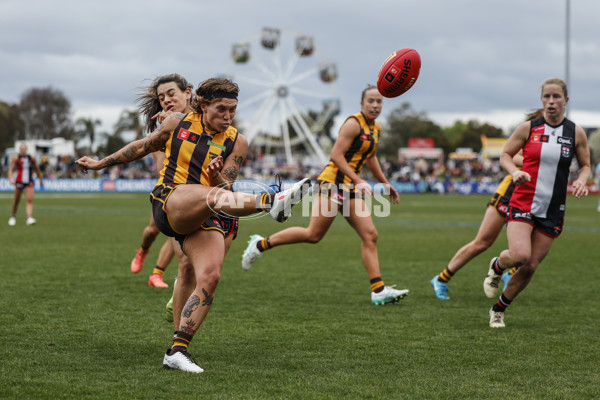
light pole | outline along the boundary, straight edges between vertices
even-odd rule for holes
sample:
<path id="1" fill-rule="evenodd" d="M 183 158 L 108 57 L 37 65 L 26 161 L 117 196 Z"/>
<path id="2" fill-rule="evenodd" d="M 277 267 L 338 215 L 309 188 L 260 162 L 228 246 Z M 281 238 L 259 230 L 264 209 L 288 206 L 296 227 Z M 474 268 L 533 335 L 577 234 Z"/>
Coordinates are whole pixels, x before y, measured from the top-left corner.
<path id="1" fill-rule="evenodd" d="M 567 88 L 570 88 L 570 73 L 569 69 L 570 63 L 570 0 L 566 0 L 566 18 L 565 41 L 565 81 L 567 85 Z M 570 107 L 567 105 L 566 112 L 566 117 L 569 118 L 569 111 Z"/>

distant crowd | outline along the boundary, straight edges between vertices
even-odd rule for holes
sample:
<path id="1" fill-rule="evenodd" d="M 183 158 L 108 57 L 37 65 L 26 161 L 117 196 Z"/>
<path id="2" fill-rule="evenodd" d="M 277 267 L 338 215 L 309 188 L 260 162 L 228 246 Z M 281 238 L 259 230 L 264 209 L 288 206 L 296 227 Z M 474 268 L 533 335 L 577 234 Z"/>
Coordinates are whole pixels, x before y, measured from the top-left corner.
<path id="1" fill-rule="evenodd" d="M 466 182 L 473 181 L 484 183 L 497 182 L 505 175 L 497 159 L 481 161 L 476 159 L 468 160 L 457 160 L 449 159 L 444 162 L 422 158 L 414 159 L 403 159 L 392 161 L 381 158 L 381 166 L 384 173 L 392 182 L 426 182 L 432 186 L 439 182 L 458 181 Z M 148 156 L 128 164 L 114 167 L 99 171 L 90 171 L 90 175 L 83 174 L 75 163 L 77 157 L 70 156 L 50 157 L 43 155 L 39 160 L 41 170 L 47 179 L 70 178 L 83 178 L 87 177 L 113 179 L 157 179 L 158 175 L 152 157 Z M 272 180 L 278 173 L 283 179 L 297 180 L 306 177 L 316 179 L 323 166 L 315 164 L 299 162 L 293 166 L 285 165 L 284 157 L 276 157 L 267 161 L 261 156 L 250 153 L 240 171 L 239 179 L 249 179 Z M 1 177 L 8 177 L 9 158 L 4 156 L 1 167 Z M 364 169 L 368 179 L 370 178 L 368 169 Z"/>

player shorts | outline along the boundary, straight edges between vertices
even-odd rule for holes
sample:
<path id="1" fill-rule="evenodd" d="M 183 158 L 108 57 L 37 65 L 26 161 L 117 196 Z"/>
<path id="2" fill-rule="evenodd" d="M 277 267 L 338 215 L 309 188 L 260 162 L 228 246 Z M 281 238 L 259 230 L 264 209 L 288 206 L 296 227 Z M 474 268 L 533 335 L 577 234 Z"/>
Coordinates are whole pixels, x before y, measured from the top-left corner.
<path id="1" fill-rule="evenodd" d="M 536 217 L 529 212 L 525 212 L 515 207 L 509 206 L 507 217 L 507 222 L 516 221 L 527 223 L 531 225 L 536 229 L 546 235 L 555 239 L 560 235 L 563 229 L 564 217 L 561 217 L 553 219 Z"/>
<path id="2" fill-rule="evenodd" d="M 506 219 L 510 200 L 515 186 L 512 180 L 512 175 L 506 175 L 499 185 L 496 191 L 488 203 L 488 206 L 494 207 L 499 214 L 499 215 Z"/>
<path id="3" fill-rule="evenodd" d="M 239 218 L 235 217 L 225 214 L 219 213 L 209 218 L 205 221 L 201 227 L 201 229 L 206 230 L 217 230 L 223 234 L 224 238 L 226 238 L 233 235 L 233 239 L 236 239 L 239 225 Z"/>
<path id="4" fill-rule="evenodd" d="M 342 205 L 346 201 L 351 200 L 356 198 L 356 192 L 353 185 L 344 183 L 340 184 L 336 184 L 322 181 L 318 180 L 317 185 L 318 190 L 317 193 L 312 193 L 328 197 L 337 204 Z"/>
<path id="5" fill-rule="evenodd" d="M 22 190 L 28 187 L 34 187 L 34 183 L 35 182 L 31 181 L 27 183 L 19 182 L 15 182 L 15 187 L 18 189 Z"/>
<path id="6" fill-rule="evenodd" d="M 174 237 L 180 244 L 183 250 L 185 240 L 189 234 L 178 233 L 174 230 L 169 220 L 166 212 L 163 207 L 177 185 L 172 186 L 162 184 L 154 188 L 150 195 L 150 199 L 152 206 L 153 217 L 156 225 L 163 234 L 170 237 Z M 232 234 L 234 240 L 237 236 L 239 222 L 239 218 L 223 214 L 217 214 L 205 220 L 200 229 L 205 230 L 216 230 L 223 234 L 225 239 Z"/>

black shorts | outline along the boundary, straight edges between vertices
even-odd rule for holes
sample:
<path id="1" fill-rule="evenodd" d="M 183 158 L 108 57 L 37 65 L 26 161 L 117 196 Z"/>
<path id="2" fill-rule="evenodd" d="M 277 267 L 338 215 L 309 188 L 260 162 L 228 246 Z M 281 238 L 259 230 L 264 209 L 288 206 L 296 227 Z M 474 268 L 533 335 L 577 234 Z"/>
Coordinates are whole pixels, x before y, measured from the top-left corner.
<path id="1" fill-rule="evenodd" d="M 318 180 L 317 182 L 318 192 L 312 194 L 317 194 L 328 197 L 334 202 L 341 205 L 345 202 L 356 198 L 356 192 L 353 184 L 348 184 L 344 183 L 338 184 L 331 183 Z"/>
<path id="2" fill-rule="evenodd" d="M 170 223 L 167 213 L 164 209 L 164 205 L 177 185 L 171 186 L 162 184 L 154 188 L 150 195 L 150 199 L 152 206 L 152 212 L 155 223 L 161 232 L 167 236 L 176 238 L 183 250 L 185 240 L 189 234 L 180 233 L 175 231 Z M 225 238 L 233 234 L 233 240 L 237 237 L 239 222 L 239 218 L 223 214 L 217 214 L 205 220 L 200 229 L 205 230 L 216 230 L 222 233 Z"/>
<path id="3" fill-rule="evenodd" d="M 507 214 L 511 197 L 515 186 L 512 180 L 512 175 L 507 175 L 502 181 L 488 203 L 488 206 L 494 207 L 499 214 L 502 218 L 507 218 Z"/>
<path id="4" fill-rule="evenodd" d="M 202 224 L 201 229 L 206 230 L 217 230 L 223 234 L 224 238 L 226 238 L 232 235 L 234 240 L 237 236 L 239 224 L 239 218 L 224 214 L 219 213 L 209 218 Z"/>
<path id="5" fill-rule="evenodd" d="M 28 187 L 33 187 L 35 186 L 33 181 L 32 181 L 28 183 L 18 182 L 15 183 L 15 187 L 22 190 Z"/>
<path id="6" fill-rule="evenodd" d="M 553 219 L 536 217 L 529 212 L 525 212 L 515 207 L 510 206 L 507 215 L 507 222 L 516 221 L 527 223 L 531 225 L 536 229 L 546 235 L 555 239 L 560 235 L 563 229 L 564 217 Z"/>

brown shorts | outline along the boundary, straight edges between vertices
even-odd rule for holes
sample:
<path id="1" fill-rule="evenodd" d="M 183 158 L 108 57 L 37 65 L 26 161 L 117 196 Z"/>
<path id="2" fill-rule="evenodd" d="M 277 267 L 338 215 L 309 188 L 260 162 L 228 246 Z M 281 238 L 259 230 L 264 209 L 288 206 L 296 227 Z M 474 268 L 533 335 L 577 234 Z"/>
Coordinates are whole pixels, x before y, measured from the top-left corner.
<path id="1" fill-rule="evenodd" d="M 171 194 L 177 185 L 172 186 L 162 184 L 154 188 L 150 195 L 150 199 L 152 206 L 152 212 L 155 223 L 161 232 L 167 236 L 175 238 L 180 244 L 183 250 L 185 240 L 189 234 L 178 233 L 173 228 L 164 209 L 164 205 Z M 204 221 L 200 229 L 205 230 L 216 230 L 223 234 L 224 238 L 234 234 L 233 239 L 237 237 L 239 222 L 239 218 L 223 214 L 216 214 Z"/>

